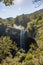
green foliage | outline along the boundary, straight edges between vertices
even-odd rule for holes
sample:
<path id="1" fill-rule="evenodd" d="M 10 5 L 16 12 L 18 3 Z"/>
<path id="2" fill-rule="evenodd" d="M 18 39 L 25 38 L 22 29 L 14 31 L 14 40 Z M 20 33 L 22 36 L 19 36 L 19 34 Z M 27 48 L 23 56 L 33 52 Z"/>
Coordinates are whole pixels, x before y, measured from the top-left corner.
<path id="1" fill-rule="evenodd" d="M 26 54 L 24 54 L 20 56 L 20 58 L 19 62 L 23 62 L 25 60 Z"/>
<path id="2" fill-rule="evenodd" d="M 2 36 L 2 37 L 0 37 L 0 59 L 3 59 L 7 57 L 7 54 L 9 56 L 11 55 L 11 51 L 12 51 L 12 53 L 16 52 L 18 50 L 17 45 L 15 44 L 15 42 L 12 44 L 12 40 L 10 40 L 10 37 L 6 36 L 4 37 Z M 12 54 L 13 56 L 14 54 Z M 0 60 L 0 61 L 2 61 Z M 12 50 L 11 49 L 12 49 Z M 14 51 L 13 51 L 14 50 Z"/>
<path id="3" fill-rule="evenodd" d="M 25 17 L 24 15 L 19 16 L 16 18 L 14 19 L 13 18 L 3 19 L 0 18 L 0 26 L 1 24 L 6 25 L 8 27 L 10 26 L 10 27 L 13 27 L 13 24 L 18 24 L 19 25 L 20 24 L 21 26 L 24 26 L 24 27 L 26 28 L 27 32 L 29 33 L 28 36 L 31 34 L 31 37 L 35 39 L 35 41 L 37 42 L 38 48 L 36 48 L 34 45 L 35 43 L 34 44 L 33 43 L 30 45 L 30 48 L 29 51 L 27 53 L 23 49 L 20 49 L 18 50 L 17 44 L 15 43 L 15 41 L 14 42 L 10 39 L 10 37 L 7 36 L 2 36 L 0 37 L 0 63 L 3 60 L 3 62 L 1 63 L 1 65 L 43 65 L 43 10 L 34 13 L 30 15 L 26 15 Z M 11 57 L 13 55 L 14 55 L 13 58 Z M 30 19 L 27 21 L 27 19 Z M 9 56 L 6 56 L 6 55 L 9 55 Z M 34 17 L 36 15 L 36 17 Z M 25 25 L 27 26 L 25 27 Z M 15 54 L 15 52 L 17 53 Z M 1 30 L 1 29 L 0 29 Z M 13 42 L 13 43 L 12 42 Z M 10 56 L 11 55 L 11 56 Z"/>
<path id="4" fill-rule="evenodd" d="M 21 49 L 18 51 L 21 53 L 25 53 L 25 50 Z"/>
<path id="5" fill-rule="evenodd" d="M 32 58 L 32 54 L 30 53 L 31 54 L 27 54 L 25 60 L 31 60 Z"/>
<path id="6" fill-rule="evenodd" d="M 8 6 L 12 5 L 14 0 L 0 0 L 0 2 L 2 2 L 7 6 Z M 36 3 L 39 1 L 41 2 L 43 0 L 33 0 L 33 3 L 37 2 Z"/>
<path id="7" fill-rule="evenodd" d="M 0 39 L 0 60 L 2 55 L 2 59 L 3 57 L 4 59 L 5 55 L 9 54 L 10 50 L 10 49 L 12 45 L 11 46 L 12 43 L 12 42 L 9 37 L 5 37 L 7 36 L 3 37 L 3 35 Z"/>
<path id="8" fill-rule="evenodd" d="M 7 6 L 9 6 L 13 4 L 13 0 L 0 0 L 0 2 L 2 2 Z"/>

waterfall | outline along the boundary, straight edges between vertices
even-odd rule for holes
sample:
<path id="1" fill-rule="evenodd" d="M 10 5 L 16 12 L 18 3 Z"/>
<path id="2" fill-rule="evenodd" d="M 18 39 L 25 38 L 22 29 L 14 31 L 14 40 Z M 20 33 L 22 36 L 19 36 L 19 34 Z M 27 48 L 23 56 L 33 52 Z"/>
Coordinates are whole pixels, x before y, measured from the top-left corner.
<path id="1" fill-rule="evenodd" d="M 23 48 L 23 50 L 25 46 L 24 37 L 25 39 L 25 34 L 26 30 L 21 30 L 20 33 L 20 48 Z"/>

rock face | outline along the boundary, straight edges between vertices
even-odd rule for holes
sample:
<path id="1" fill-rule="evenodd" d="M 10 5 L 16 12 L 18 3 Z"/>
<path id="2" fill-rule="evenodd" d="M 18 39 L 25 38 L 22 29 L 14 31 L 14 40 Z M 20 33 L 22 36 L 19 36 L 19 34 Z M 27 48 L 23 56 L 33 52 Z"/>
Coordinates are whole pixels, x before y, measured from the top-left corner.
<path id="1" fill-rule="evenodd" d="M 20 38 L 20 30 L 10 27 L 4 26 L 5 25 L 0 25 L 0 36 L 10 36 L 10 37 L 14 42 L 14 39 L 17 43 L 21 43 L 19 42 Z"/>
<path id="2" fill-rule="evenodd" d="M 14 41 L 16 41 L 18 46 L 21 48 L 26 49 L 24 50 L 28 50 L 30 44 L 32 43 L 36 43 L 35 39 L 33 39 L 29 33 L 27 35 L 27 31 L 24 29 L 18 29 L 11 27 L 7 27 L 3 25 L 0 25 L 0 36 L 4 36 L 2 35 L 6 36 L 10 36 L 10 38 Z"/>
<path id="3" fill-rule="evenodd" d="M 6 26 L 2 25 L 0 25 L 0 36 L 3 36 L 5 34 Z"/>

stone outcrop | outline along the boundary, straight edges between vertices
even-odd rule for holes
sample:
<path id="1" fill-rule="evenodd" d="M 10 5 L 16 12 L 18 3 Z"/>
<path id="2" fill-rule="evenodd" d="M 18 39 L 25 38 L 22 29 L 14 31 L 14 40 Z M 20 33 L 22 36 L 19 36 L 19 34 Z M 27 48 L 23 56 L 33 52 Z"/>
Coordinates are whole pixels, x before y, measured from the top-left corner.
<path id="1" fill-rule="evenodd" d="M 29 34 L 26 30 L 22 29 L 23 30 L 12 27 L 7 27 L 3 25 L 0 25 L 0 36 L 4 36 L 2 35 L 6 36 L 10 36 L 10 38 L 14 41 L 16 41 L 19 47 L 24 49 L 28 49 L 28 46 L 32 43 L 36 43 L 35 38 L 34 40 L 31 36 L 31 34 Z"/>

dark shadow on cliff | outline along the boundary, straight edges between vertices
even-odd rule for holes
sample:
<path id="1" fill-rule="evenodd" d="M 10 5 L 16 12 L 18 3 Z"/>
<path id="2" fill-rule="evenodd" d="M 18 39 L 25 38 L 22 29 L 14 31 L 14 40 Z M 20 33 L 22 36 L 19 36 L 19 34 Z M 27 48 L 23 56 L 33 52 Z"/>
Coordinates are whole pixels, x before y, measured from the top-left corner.
<path id="1" fill-rule="evenodd" d="M 29 51 L 31 45 L 34 45 L 35 49 L 39 47 L 38 46 L 36 40 L 30 37 L 29 36 L 26 40 L 25 47 L 26 52 Z"/>

